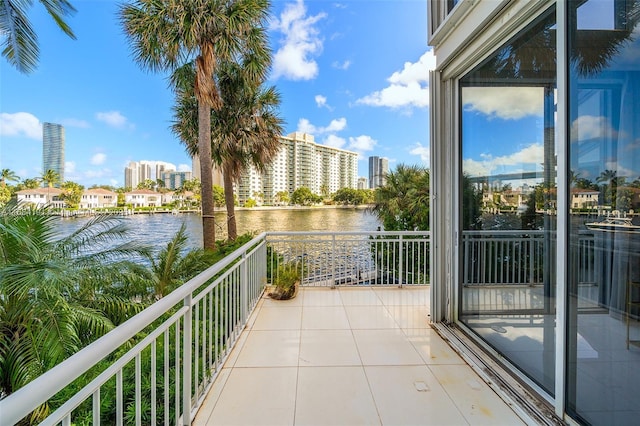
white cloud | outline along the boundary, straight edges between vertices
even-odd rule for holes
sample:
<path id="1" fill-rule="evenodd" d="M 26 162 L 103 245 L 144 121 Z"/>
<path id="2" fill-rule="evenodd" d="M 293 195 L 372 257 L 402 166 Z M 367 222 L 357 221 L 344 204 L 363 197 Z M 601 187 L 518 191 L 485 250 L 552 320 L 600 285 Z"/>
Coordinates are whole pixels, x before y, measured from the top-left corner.
<path id="1" fill-rule="evenodd" d="M 76 166 L 75 162 L 70 161 L 66 161 L 68 162 L 65 162 L 65 166 L 64 169 L 65 175 L 70 175 L 75 173 Z M 67 176 L 67 180 L 69 180 L 68 178 Z"/>
<path id="2" fill-rule="evenodd" d="M 544 154 L 544 148 L 542 144 L 537 143 L 533 143 L 512 154 L 503 156 L 495 157 L 489 154 L 480 154 L 481 159 L 463 159 L 463 171 L 471 176 L 486 176 L 497 172 L 504 173 L 514 173 L 523 170 L 523 165 L 535 165 L 536 167 L 543 162 Z M 531 171 L 531 166 L 526 169 Z"/>
<path id="3" fill-rule="evenodd" d="M 325 107 L 330 110 L 332 109 L 327 103 L 327 99 L 325 96 L 321 95 L 316 95 L 315 97 L 315 101 L 318 107 L 320 108 Z"/>
<path id="4" fill-rule="evenodd" d="M 355 151 L 361 154 L 366 151 L 372 151 L 377 144 L 377 141 L 367 135 L 361 135 L 356 137 L 349 137 L 349 143 L 347 149 Z"/>
<path id="5" fill-rule="evenodd" d="M 342 117 L 342 118 L 332 120 L 329 125 L 325 128 L 322 129 L 322 133 L 329 132 L 336 132 L 344 130 L 346 128 L 347 122 L 346 118 Z"/>
<path id="6" fill-rule="evenodd" d="M 107 177 L 112 175 L 113 174 L 109 168 L 104 168 L 106 169 L 102 169 L 94 170 L 94 169 L 86 171 L 84 174 L 85 179 L 97 179 Z"/>
<path id="7" fill-rule="evenodd" d="M 586 140 L 606 137 L 617 133 L 612 127 L 607 118 L 603 116 L 598 116 L 584 115 L 579 117 L 571 124 L 571 135 L 573 140 L 582 141 Z"/>
<path id="8" fill-rule="evenodd" d="M 332 64 L 332 67 L 341 70 L 348 70 L 351 65 L 351 61 L 350 60 L 346 60 L 343 62 L 334 61 Z"/>
<path id="9" fill-rule="evenodd" d="M 495 117 L 507 120 L 515 120 L 523 118 L 527 116 L 541 116 L 544 110 L 543 103 L 544 89 L 539 87 L 465 87 L 462 91 L 462 100 L 466 111 L 475 111 L 486 115 L 490 117 Z"/>
<path id="10" fill-rule="evenodd" d="M 301 118 L 298 123 L 298 126 L 296 131 L 299 132 L 316 135 L 314 134 L 318 133 L 316 131 L 316 127 L 312 124 L 310 123 L 308 119 L 304 118 Z"/>
<path id="11" fill-rule="evenodd" d="M 301 118 L 298 123 L 298 127 L 296 131 L 309 134 L 316 136 L 322 135 L 322 134 L 338 132 L 344 130 L 347 126 L 347 122 L 346 118 L 342 117 L 341 118 L 335 119 L 330 122 L 328 126 L 324 127 L 318 127 L 309 122 L 309 120 L 305 118 Z"/>
<path id="12" fill-rule="evenodd" d="M 61 124 L 65 126 L 66 127 L 87 128 L 91 128 L 90 123 L 84 120 L 72 118 L 67 118 L 69 119 L 65 119 L 61 120 Z"/>
<path id="13" fill-rule="evenodd" d="M 356 101 L 359 104 L 396 108 L 408 107 L 409 108 L 415 107 L 419 108 L 428 107 L 429 103 L 429 88 L 428 79 L 429 71 L 435 68 L 435 57 L 432 50 L 427 50 L 416 63 L 406 62 L 402 70 L 395 72 L 386 80 L 391 84 L 383 89 L 374 92 Z"/>
<path id="14" fill-rule="evenodd" d="M 294 80 L 309 80 L 314 78 L 319 74 L 318 65 L 314 58 L 322 51 L 323 43 L 315 24 L 327 15 L 323 13 L 313 16 L 306 16 L 307 11 L 303 1 L 299 0 L 297 2 L 287 4 L 279 19 L 275 18 L 272 22 L 272 29 L 280 32 L 283 36 L 279 48 L 276 52 L 273 59 L 273 79 L 282 77 Z"/>
<path id="15" fill-rule="evenodd" d="M 42 140 L 42 125 L 36 116 L 26 112 L 20 112 L 16 113 L 0 113 L 0 136 L 24 136 L 33 139 Z"/>
<path id="16" fill-rule="evenodd" d="M 106 154 L 102 153 L 95 153 L 90 160 L 90 164 L 93 165 L 99 165 L 103 164 L 106 160 L 107 158 Z"/>
<path id="17" fill-rule="evenodd" d="M 324 140 L 323 144 L 327 146 L 328 146 L 341 149 L 345 146 L 346 142 L 347 141 L 343 138 L 335 135 L 328 135 Z"/>
<path id="18" fill-rule="evenodd" d="M 412 147 L 409 151 L 410 154 L 415 156 L 419 156 L 422 162 L 426 164 L 430 164 L 430 151 L 429 146 L 423 146 L 420 142 L 416 142 L 415 146 Z"/>
<path id="19" fill-rule="evenodd" d="M 177 170 L 179 172 L 188 172 L 192 171 L 191 169 L 191 165 L 183 164 L 179 164 Z"/>
<path id="20" fill-rule="evenodd" d="M 119 128 L 124 128 L 128 124 L 128 119 L 124 116 L 118 111 L 110 111 L 108 112 L 100 112 L 96 113 L 96 118 L 112 127 Z"/>

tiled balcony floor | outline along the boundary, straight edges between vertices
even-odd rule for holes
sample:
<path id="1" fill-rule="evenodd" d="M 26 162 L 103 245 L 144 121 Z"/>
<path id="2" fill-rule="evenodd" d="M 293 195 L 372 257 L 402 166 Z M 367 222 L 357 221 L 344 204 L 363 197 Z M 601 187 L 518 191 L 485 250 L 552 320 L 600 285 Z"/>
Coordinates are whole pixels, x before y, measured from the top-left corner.
<path id="1" fill-rule="evenodd" d="M 293 301 L 261 300 L 237 346 L 231 354 L 196 418 L 195 425 L 289 425 L 378 425 L 518 425 L 524 423 L 428 325 L 429 288 L 392 288 L 344 287 L 339 289 L 317 288 L 303 289 Z"/>

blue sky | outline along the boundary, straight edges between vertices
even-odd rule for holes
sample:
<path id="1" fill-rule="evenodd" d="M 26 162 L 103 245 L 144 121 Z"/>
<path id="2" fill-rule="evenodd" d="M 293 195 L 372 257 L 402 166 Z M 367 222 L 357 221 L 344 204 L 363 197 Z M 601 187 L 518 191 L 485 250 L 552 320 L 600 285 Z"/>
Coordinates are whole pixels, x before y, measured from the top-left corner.
<path id="1" fill-rule="evenodd" d="M 391 170 L 399 163 L 428 165 L 428 70 L 434 67 L 435 61 L 427 42 L 426 2 L 421 0 L 347 1 L 273 1 L 270 32 L 274 61 L 269 83 L 276 86 L 282 95 L 281 114 L 286 123 L 284 132 L 304 131 L 314 135 L 316 142 L 359 152 L 359 176 L 368 176 L 367 156 L 375 155 L 389 158 Z M 41 122 L 61 123 L 66 129 L 65 178 L 87 186 L 97 184 L 123 185 L 125 165 L 130 161 L 162 161 L 172 163 L 182 170 L 190 170 L 191 162 L 180 142 L 169 130 L 173 97 L 164 75 L 142 71 L 134 61 L 116 16 L 117 1 L 72 1 L 78 12 L 69 22 L 78 38 L 74 41 L 62 34 L 37 1 L 29 12 L 40 41 L 41 53 L 39 68 L 31 75 L 22 75 L 9 66 L 4 59 L 0 60 L 0 168 L 10 168 L 22 178 L 41 176 L 42 170 Z"/>

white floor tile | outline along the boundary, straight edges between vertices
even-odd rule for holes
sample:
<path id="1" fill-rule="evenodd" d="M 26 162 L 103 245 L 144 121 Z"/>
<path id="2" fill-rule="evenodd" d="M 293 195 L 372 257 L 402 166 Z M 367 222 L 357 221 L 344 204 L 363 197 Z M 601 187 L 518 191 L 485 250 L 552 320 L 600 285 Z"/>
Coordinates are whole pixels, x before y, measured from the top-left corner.
<path id="1" fill-rule="evenodd" d="M 370 289 L 364 289 L 356 287 L 341 287 L 339 289 L 341 298 L 344 305 L 359 306 L 371 306 L 382 305 L 382 301 L 378 297 L 374 291 Z"/>
<path id="2" fill-rule="evenodd" d="M 284 306 L 280 307 L 268 306 L 263 306 L 251 330 L 299 330 L 301 326 L 302 312 L 302 307 L 296 306 Z"/>
<path id="3" fill-rule="evenodd" d="M 303 330 L 301 333 L 301 338 L 299 362 L 299 366 L 353 366 L 362 364 L 355 341 L 351 330 Z"/>
<path id="4" fill-rule="evenodd" d="M 365 372 L 372 390 L 375 402 L 383 424 L 388 425 L 466 425 L 466 420 L 449 397 L 427 366 L 386 366 L 384 367 L 365 367 Z"/>
<path id="5" fill-rule="evenodd" d="M 229 377 L 213 411 L 204 424 L 209 425 L 292 425 L 294 420 L 297 368 L 234 368 Z"/>
<path id="6" fill-rule="evenodd" d="M 424 361 L 413 346 L 406 339 L 405 335 L 398 329 L 393 329 L 389 330 L 353 330 L 353 332 L 363 365 L 423 365 Z"/>
<path id="7" fill-rule="evenodd" d="M 304 295 L 303 306 L 342 306 L 343 304 L 340 293 L 337 289 L 325 288 L 310 288 L 304 290 Z"/>
<path id="8" fill-rule="evenodd" d="M 404 329 L 430 328 L 430 319 L 428 315 L 429 311 L 426 306 L 396 305 L 385 305 L 386 308 L 400 327 Z"/>
<path id="9" fill-rule="evenodd" d="M 294 366 L 298 366 L 298 361 L 300 341 L 300 330 L 277 330 L 275 331 L 251 331 L 235 363 L 235 367 L 273 367 Z"/>
<path id="10" fill-rule="evenodd" d="M 345 306 L 351 329 L 383 329 L 400 328 L 389 312 L 384 306 L 380 305 L 381 306 Z"/>
<path id="11" fill-rule="evenodd" d="M 302 313 L 302 329 L 323 329 L 328 330 L 343 329 L 349 329 L 350 327 L 346 312 L 343 306 L 314 306 L 312 307 L 304 307 Z"/>
<path id="12" fill-rule="evenodd" d="M 380 425 L 380 421 L 362 366 L 356 367 L 299 367 L 295 421 L 295 425 Z"/>

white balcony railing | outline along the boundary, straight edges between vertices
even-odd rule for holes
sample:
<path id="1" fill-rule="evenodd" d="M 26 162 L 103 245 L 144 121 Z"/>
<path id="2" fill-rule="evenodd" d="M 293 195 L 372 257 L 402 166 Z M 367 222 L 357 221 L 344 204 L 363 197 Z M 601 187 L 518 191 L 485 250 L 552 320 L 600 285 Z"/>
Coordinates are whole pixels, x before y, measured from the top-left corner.
<path id="1" fill-rule="evenodd" d="M 45 404 L 49 404 L 54 411 L 41 423 L 46 425 L 95 424 L 190 424 L 263 292 L 269 275 L 276 262 L 295 260 L 304 265 L 303 285 L 331 286 L 348 284 L 383 285 L 427 284 L 429 276 L 429 232 L 317 233 L 290 233 L 263 233 L 165 297 L 24 387 L 0 401 L 3 424 L 14 424 Z"/>
<path id="2" fill-rule="evenodd" d="M 276 272 L 278 263 L 292 261 L 302 268 L 302 286 L 377 285 L 423 285 L 429 283 L 430 238 L 428 232 L 313 232 L 280 232 L 262 234 L 159 301 L 37 379 L 0 402 L 3 424 L 14 424 L 46 402 L 55 409 L 43 424 L 101 423 L 116 424 L 189 424 L 193 418 L 264 290 L 272 271 Z M 521 311 L 542 308 L 534 303 L 543 285 L 545 261 L 553 264 L 555 234 L 541 231 L 464 231 L 462 241 L 462 285 L 467 293 L 465 311 Z M 585 290 L 578 290 L 586 300 L 592 299 L 595 286 L 593 233 L 583 232 L 578 240 L 578 285 Z"/>

